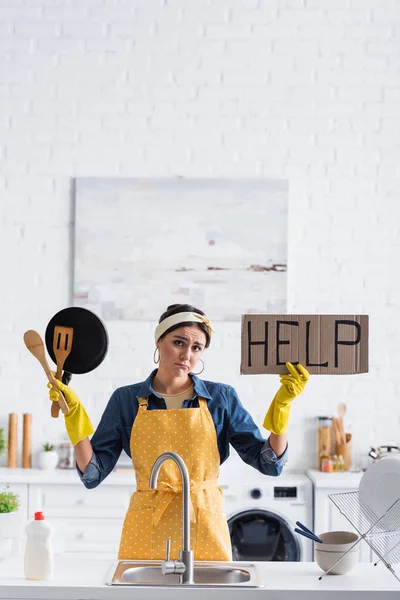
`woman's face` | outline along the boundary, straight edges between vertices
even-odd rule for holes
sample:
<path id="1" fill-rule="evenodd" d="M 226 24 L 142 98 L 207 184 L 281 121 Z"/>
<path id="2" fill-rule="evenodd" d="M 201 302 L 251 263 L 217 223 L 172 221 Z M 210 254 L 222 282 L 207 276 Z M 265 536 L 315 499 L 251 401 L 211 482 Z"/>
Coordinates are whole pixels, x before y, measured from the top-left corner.
<path id="1" fill-rule="evenodd" d="M 176 377 L 185 377 L 189 372 L 193 371 L 197 363 L 204 353 L 206 341 L 206 335 L 197 327 L 183 326 L 169 333 L 162 339 L 157 342 L 160 354 L 160 367 L 165 368 Z"/>

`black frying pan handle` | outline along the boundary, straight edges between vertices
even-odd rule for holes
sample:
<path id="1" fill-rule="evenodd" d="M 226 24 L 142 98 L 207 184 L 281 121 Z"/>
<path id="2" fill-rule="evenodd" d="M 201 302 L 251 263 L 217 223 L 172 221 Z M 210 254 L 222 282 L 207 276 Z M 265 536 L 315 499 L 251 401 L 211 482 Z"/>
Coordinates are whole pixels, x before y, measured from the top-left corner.
<path id="1" fill-rule="evenodd" d="M 389 454 L 392 450 L 399 450 L 399 448 L 398 446 L 388 445 L 387 446 L 383 446 L 379 447 L 382 449 L 386 449 Z"/>
<path id="2" fill-rule="evenodd" d="M 64 371 L 62 377 L 62 383 L 66 384 L 64 385 L 69 385 L 69 383 L 72 377 L 72 373 L 68 372 L 69 371 Z"/>

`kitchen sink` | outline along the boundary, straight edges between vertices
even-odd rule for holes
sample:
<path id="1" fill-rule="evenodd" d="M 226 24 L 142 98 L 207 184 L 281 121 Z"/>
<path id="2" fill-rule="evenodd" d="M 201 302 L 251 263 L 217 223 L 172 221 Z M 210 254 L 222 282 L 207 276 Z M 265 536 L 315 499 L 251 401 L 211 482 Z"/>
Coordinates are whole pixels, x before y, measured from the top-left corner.
<path id="1" fill-rule="evenodd" d="M 179 574 L 171 574 L 163 575 L 161 569 L 161 561 L 138 561 L 121 560 L 110 570 L 111 578 L 105 583 L 109 585 L 126 586 L 180 586 L 184 585 L 188 587 L 263 587 L 259 580 L 256 569 L 256 565 L 252 563 L 229 562 L 208 562 L 194 561 L 194 584 L 179 584 Z"/>

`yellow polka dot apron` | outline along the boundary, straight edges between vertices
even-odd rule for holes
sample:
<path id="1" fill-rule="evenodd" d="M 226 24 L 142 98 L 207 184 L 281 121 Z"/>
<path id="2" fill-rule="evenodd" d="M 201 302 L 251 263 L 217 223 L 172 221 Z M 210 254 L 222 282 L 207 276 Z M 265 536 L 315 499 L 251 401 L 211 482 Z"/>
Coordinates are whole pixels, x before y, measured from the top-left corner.
<path id="1" fill-rule="evenodd" d="M 167 451 L 178 453 L 186 463 L 190 482 L 191 512 L 191 545 L 195 560 L 232 561 L 232 556 L 230 536 L 224 509 L 223 493 L 218 484 L 220 458 L 217 443 L 215 427 L 205 399 L 199 398 L 199 408 L 191 408 L 147 410 L 147 398 L 139 398 L 139 409 L 131 431 L 130 446 L 133 466 L 136 475 L 137 489 L 132 495 L 123 526 L 118 556 L 119 559 L 159 560 L 166 557 L 166 539 L 171 539 L 170 559 L 178 559 L 178 554 L 182 547 L 182 483 L 178 466 L 171 460 L 165 461 L 159 472 L 157 490 L 150 489 L 149 484 L 151 469 L 158 456 Z"/>

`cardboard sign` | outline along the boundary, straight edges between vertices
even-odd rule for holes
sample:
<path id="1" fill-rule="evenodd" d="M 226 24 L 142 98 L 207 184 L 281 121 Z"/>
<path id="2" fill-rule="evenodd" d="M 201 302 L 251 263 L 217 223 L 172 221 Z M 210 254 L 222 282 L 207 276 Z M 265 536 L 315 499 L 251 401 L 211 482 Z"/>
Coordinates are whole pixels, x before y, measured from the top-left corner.
<path id="1" fill-rule="evenodd" d="M 301 363 L 311 374 L 355 374 L 368 372 L 368 315 L 251 315 L 242 315 L 241 361 L 241 374 L 250 374 L 287 373 L 286 362 Z"/>

